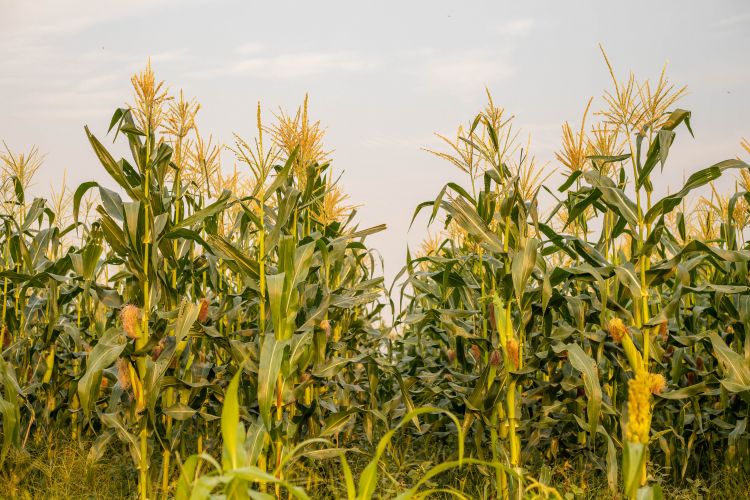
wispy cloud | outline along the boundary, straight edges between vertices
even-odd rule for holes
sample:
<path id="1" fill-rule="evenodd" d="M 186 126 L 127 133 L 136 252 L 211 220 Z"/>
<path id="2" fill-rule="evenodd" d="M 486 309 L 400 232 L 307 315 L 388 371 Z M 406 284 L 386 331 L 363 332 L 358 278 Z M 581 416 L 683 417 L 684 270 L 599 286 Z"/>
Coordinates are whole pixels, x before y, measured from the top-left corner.
<path id="1" fill-rule="evenodd" d="M 256 57 L 243 60 L 236 63 L 233 68 L 234 73 L 251 72 L 260 76 L 283 79 L 324 74 L 333 72 L 356 73 L 372 70 L 377 64 L 359 54 L 347 52 L 306 52 L 302 53 L 289 53 L 268 57 Z"/>
<path id="2" fill-rule="evenodd" d="M 535 24 L 534 18 L 522 18 L 520 19 L 513 20 L 499 26 L 498 33 L 501 35 L 514 38 L 524 36 L 531 32 Z"/>
<path id="3" fill-rule="evenodd" d="M 260 43 L 256 42 L 248 42 L 236 47 L 235 52 L 238 54 L 243 55 L 252 54 L 256 54 L 262 51 L 264 47 L 264 45 Z"/>
<path id="4" fill-rule="evenodd" d="M 510 60 L 509 47 L 495 50 L 457 50 L 446 52 L 435 50 L 426 50 L 419 53 L 413 52 L 403 56 L 403 65 L 410 77 L 420 82 L 422 87 L 429 90 L 442 92 L 458 96 L 465 95 L 473 95 L 477 92 L 482 92 L 484 86 L 493 84 L 509 78 L 514 74 L 515 70 Z"/>
<path id="5" fill-rule="evenodd" d="M 534 18 L 520 18 L 509 21 L 498 26 L 496 32 L 499 40 L 496 46 L 480 48 L 448 51 L 433 49 L 411 50 L 402 54 L 402 58 L 406 61 L 407 72 L 418 77 L 425 88 L 446 92 L 456 95 L 475 94 L 482 91 L 483 87 L 492 85 L 512 77 L 516 72 L 512 57 L 516 47 L 521 39 L 531 33 L 536 25 Z"/>
<path id="6" fill-rule="evenodd" d="M 182 61 L 186 59 L 188 54 L 185 49 L 176 49 L 172 50 L 168 50 L 157 53 L 150 56 L 150 60 L 155 63 L 162 63 L 169 62 Z M 139 64 L 143 65 L 143 61 L 139 61 Z"/>
<path id="7" fill-rule="evenodd" d="M 317 51 L 287 52 L 275 54 L 261 54 L 263 47 L 254 43 L 241 45 L 234 51 L 239 56 L 216 66 L 189 73 L 188 76 L 196 78 L 210 78 L 229 75 L 250 75 L 255 78 L 277 80 L 286 80 L 344 73 L 349 74 L 354 74 L 372 71 L 380 66 L 381 62 L 359 52 L 347 51 Z"/>
<path id="8" fill-rule="evenodd" d="M 394 148 L 416 150 L 417 146 L 430 146 L 440 144 L 433 134 L 426 133 L 413 133 L 409 135 L 401 135 L 386 132 L 384 133 L 374 134 L 363 137 L 359 143 L 361 147 L 375 150 L 392 149 Z"/>
<path id="9" fill-rule="evenodd" d="M 12 102 L 1 102 L 10 115 L 21 114 L 40 118 L 55 117 L 87 117 L 105 114 L 113 104 L 121 104 L 123 83 L 129 74 L 143 66 L 145 59 L 128 52 L 90 44 L 83 48 L 73 46 L 75 40 L 86 35 L 87 30 L 112 22 L 139 15 L 146 10 L 150 12 L 169 5 L 176 0 L 134 1 L 127 5 L 117 2 L 104 1 L 84 8 L 83 2 L 73 1 L 65 5 L 52 1 L 44 0 L 39 2 L 20 3 L 11 8 L 0 32 L 0 53 L 4 54 L 3 71 L 0 75 L 0 89 L 5 96 L 15 96 Z M 187 52 L 183 49 L 161 51 L 151 55 L 152 62 L 173 63 L 185 58 Z"/>
<path id="10" fill-rule="evenodd" d="M 745 12 L 745 13 L 723 18 L 716 21 L 711 25 L 715 28 L 732 28 L 741 25 L 745 24 L 750 23 L 750 12 Z"/>
<path id="11" fill-rule="evenodd" d="M 23 39 L 28 41 L 45 37 L 55 37 L 75 35 L 90 27 L 108 22 L 137 16 L 146 11 L 152 13 L 157 9 L 178 3 L 178 0 L 133 0 L 126 2 L 111 0 L 104 0 L 93 3 L 80 0 L 61 2 L 54 0 L 42 0 L 33 2 L 15 2 L 13 6 L 3 8 L 7 22 L 3 23 L 3 28 L 0 39 Z"/>

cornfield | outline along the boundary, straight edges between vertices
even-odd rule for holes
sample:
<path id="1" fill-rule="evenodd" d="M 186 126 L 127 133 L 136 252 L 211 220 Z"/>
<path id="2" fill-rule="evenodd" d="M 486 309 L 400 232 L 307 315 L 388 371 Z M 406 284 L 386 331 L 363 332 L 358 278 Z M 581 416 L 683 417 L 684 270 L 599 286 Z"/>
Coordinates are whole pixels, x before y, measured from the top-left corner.
<path id="1" fill-rule="evenodd" d="M 721 476 L 745 485 L 750 474 L 750 280 L 749 276 L 750 166 L 734 155 L 692 173 L 679 190 L 660 198 L 653 189 L 673 166 L 667 160 L 676 134 L 691 134 L 691 113 L 677 105 L 685 92 L 662 73 L 655 82 L 619 77 L 605 56 L 612 84 L 599 101 L 589 100 L 579 124 L 564 123 L 557 161 L 564 180 L 553 187 L 549 165 L 540 164 L 519 137 L 511 116 L 487 94 L 487 105 L 434 153 L 464 172 L 465 183 L 452 182 L 414 210 L 438 229 L 407 261 L 391 287 L 384 283 L 377 253 L 366 239 L 386 226 L 361 227 L 323 143 L 324 127 L 310 118 L 307 96 L 298 110 L 264 120 L 258 103 L 256 136 L 224 146 L 198 130 L 199 102 L 168 91 L 149 66 L 134 77 L 132 103 L 115 111 L 109 123 L 109 138 L 127 146 L 130 157 L 115 159 L 102 139 L 84 128 L 94 154 L 117 188 L 111 189 L 92 181 L 31 200 L 25 196 L 43 159 L 37 148 L 22 154 L 5 145 L 2 154 L 2 356 L 0 360 L 3 495 L 20 497 L 25 453 L 67 441 L 82 452 L 88 472 L 117 455 L 133 487 L 125 495 L 141 498 L 564 498 L 585 497 L 657 499 L 697 481 Z M 737 177 L 732 193 L 715 183 L 723 174 Z"/>

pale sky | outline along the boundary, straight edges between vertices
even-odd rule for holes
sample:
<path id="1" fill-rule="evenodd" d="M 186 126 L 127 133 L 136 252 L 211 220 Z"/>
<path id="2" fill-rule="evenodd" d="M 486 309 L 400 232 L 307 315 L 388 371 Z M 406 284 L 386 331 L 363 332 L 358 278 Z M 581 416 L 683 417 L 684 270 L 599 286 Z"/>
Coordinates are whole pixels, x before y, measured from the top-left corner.
<path id="1" fill-rule="evenodd" d="M 609 77 L 597 46 L 601 42 L 622 79 L 630 69 L 640 78 L 657 78 L 665 61 L 671 81 L 689 86 L 689 94 L 679 105 L 692 111 L 695 140 L 680 130 L 661 181 L 654 182 L 661 193 L 679 188 L 684 174 L 740 154 L 739 139 L 750 136 L 750 4 L 744 1 L 586 2 L 465 2 L 421 1 L 341 2 L 98 1 L 0 1 L 0 138 L 18 152 L 37 144 L 47 159 L 36 180 L 36 194 L 47 194 L 51 183 L 58 184 L 65 169 L 70 187 L 90 179 L 107 182 L 106 174 L 92 153 L 82 130 L 87 123 L 102 140 L 113 111 L 131 99 L 129 76 L 151 60 L 158 79 L 200 101 L 199 127 L 227 144 L 234 131 L 251 138 L 254 128 L 256 103 L 260 100 L 268 117 L 282 107 L 292 111 L 309 91 L 311 113 L 327 127 L 326 145 L 333 152 L 333 169 L 343 173 L 342 185 L 359 208 L 362 227 L 386 222 L 388 231 L 368 239 L 384 255 L 387 278 L 404 266 L 407 241 L 413 249 L 426 234 L 424 218 L 407 231 L 416 204 L 434 197 L 447 181 L 464 179 L 453 167 L 421 150 L 440 146 L 432 132 L 452 135 L 458 125 L 471 119 L 484 103 L 484 86 L 514 116 L 523 138 L 532 134 L 532 153 L 550 168 L 559 168 L 553 157 L 560 144 L 560 128 L 565 119 L 577 124 L 587 100 L 609 86 Z M 233 166 L 230 152 L 222 155 L 226 168 Z M 557 188 L 559 176 L 548 184 Z"/>

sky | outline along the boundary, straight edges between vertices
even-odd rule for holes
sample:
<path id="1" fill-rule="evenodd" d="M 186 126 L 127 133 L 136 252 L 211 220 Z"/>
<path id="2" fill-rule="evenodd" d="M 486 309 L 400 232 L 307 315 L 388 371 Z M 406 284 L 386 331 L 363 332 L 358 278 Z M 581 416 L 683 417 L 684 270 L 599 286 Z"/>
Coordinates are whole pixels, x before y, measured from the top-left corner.
<path id="1" fill-rule="evenodd" d="M 533 156 L 556 172 L 547 185 L 556 187 L 561 174 L 553 152 L 559 149 L 562 123 L 578 123 L 588 98 L 596 97 L 592 109 L 600 109 L 602 91 L 610 88 L 609 76 L 598 46 L 601 42 L 621 79 L 631 70 L 640 78 L 657 79 L 665 62 L 670 80 L 690 90 L 679 106 L 693 111 L 694 140 L 686 132 L 679 133 L 662 176 L 655 181 L 657 194 L 677 190 L 688 173 L 742 153 L 738 141 L 750 135 L 750 5 L 746 1 L 570 2 L 320 1 L 316 2 L 182 1 L 0 1 L 0 137 L 14 151 L 25 151 L 35 144 L 47 157 L 35 181 L 34 192 L 44 196 L 61 182 L 63 171 L 71 188 L 91 179 L 112 186 L 89 147 L 82 127 L 87 124 L 102 139 L 114 109 L 132 101 L 129 77 L 150 59 L 158 79 L 164 80 L 171 90 L 200 100 L 199 127 L 224 143 L 232 143 L 232 133 L 253 137 L 256 104 L 259 100 L 267 117 L 280 109 L 293 110 L 310 94 L 310 113 L 326 127 L 325 145 L 332 151 L 334 172 L 343 172 L 341 184 L 356 205 L 361 228 L 385 222 L 389 229 L 368 240 L 383 256 L 387 280 L 404 266 L 407 244 L 414 250 L 427 233 L 426 219 L 420 218 L 408 229 L 414 209 L 421 201 L 433 199 L 447 181 L 467 181 L 454 167 L 422 150 L 440 148 L 435 132 L 452 136 L 459 124 L 469 122 L 485 103 L 485 87 L 511 115 L 524 140 L 530 135 Z M 222 156 L 225 167 L 232 168 L 232 155 L 227 151 Z M 728 189 L 732 181 L 726 179 L 719 188 Z"/>

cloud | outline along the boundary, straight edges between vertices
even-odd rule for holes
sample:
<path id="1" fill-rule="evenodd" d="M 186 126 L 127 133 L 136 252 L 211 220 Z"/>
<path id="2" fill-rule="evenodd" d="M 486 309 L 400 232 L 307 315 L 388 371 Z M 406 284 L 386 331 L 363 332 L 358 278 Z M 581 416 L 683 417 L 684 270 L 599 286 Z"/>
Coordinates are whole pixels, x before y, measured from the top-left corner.
<path id="1" fill-rule="evenodd" d="M 523 18 L 521 19 L 514 20 L 500 26 L 498 30 L 499 34 L 509 37 L 514 38 L 520 37 L 528 34 L 532 29 L 535 23 L 533 19 L 529 18 Z"/>
<path id="2" fill-rule="evenodd" d="M 471 50 L 446 53 L 440 53 L 436 52 L 417 63 L 415 71 L 421 79 L 425 87 L 457 94 L 480 92 L 483 87 L 511 77 L 515 72 L 514 68 L 509 61 L 507 50 L 492 52 L 484 50 Z"/>
<path id="3" fill-rule="evenodd" d="M 358 52 L 346 51 L 317 51 L 291 52 L 268 55 L 259 55 L 263 48 L 258 44 L 245 44 L 235 49 L 235 53 L 249 55 L 245 57 L 240 57 L 207 69 L 191 72 L 187 76 L 195 78 L 211 78 L 229 75 L 249 75 L 256 78 L 276 80 L 287 80 L 324 75 L 345 73 L 354 74 L 368 72 L 373 70 L 380 66 L 380 62 Z"/>
<path id="4" fill-rule="evenodd" d="M 410 69 L 406 71 L 418 77 L 425 88 L 461 95 L 467 94 L 474 95 L 485 87 L 512 77 L 516 71 L 512 61 L 512 56 L 519 39 L 529 34 L 537 23 L 531 18 L 518 18 L 497 26 L 497 32 L 502 42 L 493 47 L 470 49 L 459 51 L 444 51 L 431 48 L 413 49 L 402 52 L 401 56 L 406 62 L 402 65 Z"/>
<path id="5" fill-rule="evenodd" d="M 125 4 L 106 0 L 90 6 L 74 1 L 64 4 L 48 0 L 19 3 L 7 10 L 0 36 L 0 53 L 5 54 L 0 81 L 0 95 L 15 97 L 7 102 L 0 101 L 10 116 L 25 115 L 42 117 L 63 116 L 93 116 L 106 112 L 113 102 L 119 104 L 118 96 L 128 75 L 145 64 L 145 58 L 99 45 L 89 44 L 85 47 L 76 47 L 76 41 L 87 35 L 87 31 L 109 23 L 122 21 L 172 4 L 176 0 L 133 1 Z M 151 56 L 153 63 L 178 62 L 186 57 L 185 49 L 162 51 Z"/>
<path id="6" fill-rule="evenodd" d="M 238 54 L 244 55 L 251 54 L 256 54 L 262 51 L 264 47 L 263 44 L 255 42 L 248 42 L 241 45 L 236 48 L 235 51 Z"/>
<path id="7" fill-rule="evenodd" d="M 0 106 L 4 107 L 8 116 L 16 117 L 21 116 L 43 119 L 51 117 L 86 118 L 106 115 L 112 107 L 122 104 L 123 89 L 127 87 L 128 78 L 135 68 L 142 68 L 145 60 L 121 53 L 107 50 L 96 49 L 73 53 L 53 43 L 41 42 L 14 52 L 4 60 L 4 71 L 0 78 Z M 164 53 L 156 56 L 157 60 L 169 59 L 175 56 Z"/>
<path id="8" fill-rule="evenodd" d="M 185 59 L 187 55 L 187 51 L 184 49 L 178 49 L 174 50 L 169 50 L 150 55 L 151 63 L 157 63 L 170 62 L 181 61 Z M 145 64 L 144 62 L 140 62 L 141 65 Z"/>
<path id="9" fill-rule="evenodd" d="M 740 14 L 720 19 L 711 24 L 716 28 L 731 28 L 741 24 L 745 24 L 750 21 L 750 12 Z"/>
<path id="10" fill-rule="evenodd" d="M 364 148 L 379 150 L 398 148 L 403 149 L 416 150 L 420 147 L 432 146 L 440 144 L 433 134 L 423 134 L 399 135 L 388 132 L 368 135 L 362 138 L 358 145 Z"/>
<path id="11" fill-rule="evenodd" d="M 156 10 L 177 3 L 178 0 L 132 0 L 125 2 L 114 0 L 104 0 L 97 2 L 74 1 L 61 2 L 54 0 L 44 0 L 32 2 L 15 2 L 13 6 L 4 11 L 7 21 L 3 26 L 2 39 L 22 39 L 26 41 L 47 37 L 65 37 L 77 34 L 90 27 L 117 20 L 121 21 L 125 18 L 138 16 L 145 12 L 152 13 Z"/>
<path id="12" fill-rule="evenodd" d="M 250 71 L 260 76 L 282 79 L 295 78 L 306 76 L 312 76 L 334 72 L 359 73 L 373 69 L 377 65 L 358 54 L 345 52 L 308 52 L 304 53 L 288 53 L 270 57 L 256 57 L 237 62 L 233 69 L 236 74 Z"/>

